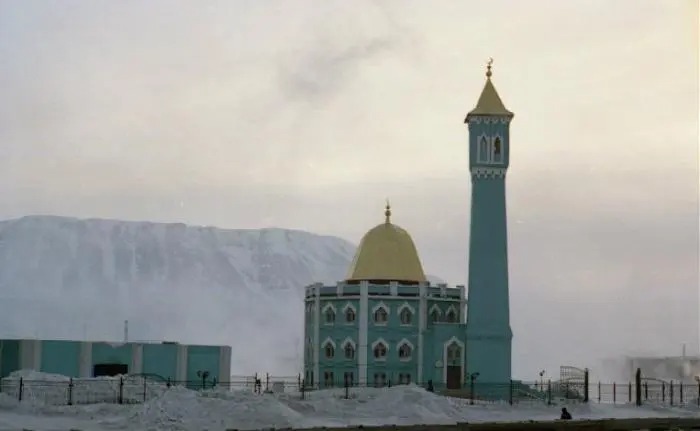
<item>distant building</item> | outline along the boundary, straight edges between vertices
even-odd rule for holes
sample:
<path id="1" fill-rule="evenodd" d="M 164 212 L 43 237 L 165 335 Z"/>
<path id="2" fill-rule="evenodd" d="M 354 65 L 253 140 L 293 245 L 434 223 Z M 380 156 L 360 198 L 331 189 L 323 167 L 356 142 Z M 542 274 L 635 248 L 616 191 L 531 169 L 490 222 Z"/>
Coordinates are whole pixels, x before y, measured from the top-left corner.
<path id="1" fill-rule="evenodd" d="M 196 387 L 202 380 L 200 372 L 208 372 L 207 381 L 229 381 L 231 358 L 231 348 L 227 346 L 211 346 L 187 345 L 169 342 L 153 343 L 127 342 L 123 343 L 105 342 L 88 342 L 59 340 L 3 339 L 0 343 L 0 377 L 5 377 L 17 370 L 31 370 L 62 375 L 70 377 L 87 377 L 110 376 L 125 374 L 149 374 L 180 383 L 191 382 Z"/>
<path id="2" fill-rule="evenodd" d="M 369 230 L 362 239 L 346 278 L 335 286 L 311 285 L 305 289 L 305 322 L 304 377 L 307 385 L 317 387 L 341 386 L 346 382 L 355 385 L 377 385 L 432 382 L 435 388 L 461 389 L 473 376 L 479 385 L 509 383 L 511 378 L 511 333 L 509 312 L 505 177 L 509 162 L 509 127 L 513 114 L 505 108 L 491 81 L 491 67 L 489 63 L 486 83 L 476 106 L 467 116 L 471 179 L 471 211 L 468 303 L 464 286 L 431 285 L 426 279 L 415 245 L 409 233 L 391 222 L 391 208 L 387 202 L 384 222 Z"/>

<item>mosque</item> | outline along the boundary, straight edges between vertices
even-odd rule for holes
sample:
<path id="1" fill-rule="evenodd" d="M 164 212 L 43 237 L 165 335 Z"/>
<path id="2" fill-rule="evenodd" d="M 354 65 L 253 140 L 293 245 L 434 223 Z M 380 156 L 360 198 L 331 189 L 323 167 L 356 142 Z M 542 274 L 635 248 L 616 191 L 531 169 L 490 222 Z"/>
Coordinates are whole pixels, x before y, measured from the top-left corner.
<path id="1" fill-rule="evenodd" d="M 493 84 L 490 60 L 487 68 L 486 81 L 475 108 L 467 114 L 469 159 L 471 178 L 471 215 L 469 245 L 468 290 L 463 286 L 449 287 L 445 284 L 432 285 L 427 281 L 417 250 L 409 233 L 391 222 L 391 208 L 387 202 L 384 222 L 369 230 L 362 239 L 345 279 L 332 287 L 318 283 L 305 287 L 305 320 L 304 377 L 306 385 L 313 387 L 341 386 L 345 384 L 378 386 L 413 383 L 425 385 L 430 381 L 436 388 L 459 389 L 476 381 L 480 386 L 510 384 L 512 332 L 510 328 L 505 178 L 509 162 L 509 126 L 514 114 L 506 109 Z"/>

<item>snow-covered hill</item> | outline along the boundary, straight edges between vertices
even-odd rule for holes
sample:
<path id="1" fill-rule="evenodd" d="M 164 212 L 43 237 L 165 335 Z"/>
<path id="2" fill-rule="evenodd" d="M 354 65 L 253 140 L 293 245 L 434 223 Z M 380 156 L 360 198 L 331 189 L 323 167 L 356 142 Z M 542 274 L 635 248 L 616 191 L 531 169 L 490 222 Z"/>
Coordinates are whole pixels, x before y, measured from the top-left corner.
<path id="1" fill-rule="evenodd" d="M 79 338 L 119 340 L 123 338 L 123 320 L 129 319 L 129 339 L 154 340 L 163 339 L 194 343 L 224 343 L 233 346 L 233 371 L 244 372 L 269 370 L 295 372 L 297 349 L 303 323 L 302 287 L 314 281 L 334 282 L 344 276 L 355 249 L 354 245 L 339 238 L 283 229 L 232 230 L 171 224 L 76 219 L 50 216 L 32 216 L 0 223 L 0 336 L 36 336 L 44 338 Z"/>
<path id="2" fill-rule="evenodd" d="M 303 287 L 315 281 L 332 283 L 344 277 L 356 246 L 340 238 L 284 229 L 232 230 L 171 224 L 71 218 L 50 216 L 31 216 L 0 223 L 0 336 L 108 340 L 123 340 L 123 321 L 129 319 L 129 339 L 134 340 L 170 340 L 188 343 L 220 343 L 232 346 L 232 373 L 270 372 L 296 374 L 300 360 L 303 317 Z"/>

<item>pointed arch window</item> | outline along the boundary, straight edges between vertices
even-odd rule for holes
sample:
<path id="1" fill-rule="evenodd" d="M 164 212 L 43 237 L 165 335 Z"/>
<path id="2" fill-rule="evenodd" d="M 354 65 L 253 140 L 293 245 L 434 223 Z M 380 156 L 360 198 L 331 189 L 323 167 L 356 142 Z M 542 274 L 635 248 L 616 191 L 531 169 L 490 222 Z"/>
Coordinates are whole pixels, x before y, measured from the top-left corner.
<path id="1" fill-rule="evenodd" d="M 349 359 L 351 360 L 355 358 L 355 348 L 353 344 L 349 342 L 346 342 L 344 346 L 344 355 L 345 359 Z"/>
<path id="2" fill-rule="evenodd" d="M 429 319 L 431 323 L 437 323 L 441 321 L 442 312 L 441 311 L 437 304 L 435 304 L 430 310 Z"/>
<path id="3" fill-rule="evenodd" d="M 345 322 L 347 323 L 351 323 L 355 322 L 356 318 L 355 310 L 351 307 L 347 307 L 345 310 Z"/>
<path id="4" fill-rule="evenodd" d="M 447 351 L 447 360 L 449 365 L 458 364 L 461 362 L 461 358 L 462 352 L 461 347 L 455 341 L 448 346 Z"/>
<path id="5" fill-rule="evenodd" d="M 388 319 L 388 313 L 386 309 L 382 306 L 379 306 L 374 313 L 374 320 L 375 324 L 386 324 Z"/>
<path id="6" fill-rule="evenodd" d="M 324 312 L 325 319 L 325 323 L 328 324 L 332 324 L 335 322 L 336 314 L 335 316 L 335 312 L 332 307 L 327 307 Z"/>
<path id="7" fill-rule="evenodd" d="M 324 346 L 324 354 L 327 359 L 330 359 L 334 358 L 335 354 L 335 347 L 332 342 L 328 341 L 327 340 Z"/>
<path id="8" fill-rule="evenodd" d="M 405 361 L 410 360 L 412 356 L 413 347 L 407 342 L 403 341 L 399 347 L 398 351 L 398 355 L 400 359 L 400 360 Z"/>
<path id="9" fill-rule="evenodd" d="M 457 323 L 458 319 L 457 313 L 455 309 L 451 306 L 447 312 L 446 315 L 446 322 L 451 323 Z"/>
<path id="10" fill-rule="evenodd" d="M 386 360 L 387 353 L 388 349 L 386 345 L 383 341 L 378 341 L 373 347 L 373 354 L 375 359 L 380 361 L 382 360 Z"/>
<path id="11" fill-rule="evenodd" d="M 412 323 L 413 313 L 411 309 L 407 306 L 405 306 L 400 309 L 399 316 L 401 325 L 411 325 Z"/>

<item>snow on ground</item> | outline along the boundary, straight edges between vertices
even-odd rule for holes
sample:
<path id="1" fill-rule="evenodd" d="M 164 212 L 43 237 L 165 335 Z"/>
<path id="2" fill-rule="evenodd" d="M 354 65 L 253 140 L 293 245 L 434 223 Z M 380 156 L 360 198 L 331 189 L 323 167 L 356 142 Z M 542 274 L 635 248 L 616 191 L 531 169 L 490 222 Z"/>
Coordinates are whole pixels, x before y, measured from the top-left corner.
<path id="1" fill-rule="evenodd" d="M 257 395 L 248 390 L 227 391 L 215 390 L 199 392 L 177 387 L 164 390 L 145 403 L 136 405 L 100 404 L 69 406 L 47 405 L 40 397 L 28 398 L 20 402 L 6 394 L 0 394 L 0 429 L 19 428 L 43 429 L 124 430 L 222 430 L 227 428 L 248 429 L 296 427 L 397 424 L 446 424 L 460 422 L 539 420 L 557 419 L 561 405 L 523 404 L 514 406 L 490 404 L 482 405 L 470 405 L 468 400 L 450 398 L 430 393 L 416 385 L 378 389 L 352 389 L 350 399 L 343 399 L 344 389 L 325 390 L 307 393 L 304 401 L 298 393 L 268 394 Z M 575 418 L 605 418 L 691 416 L 700 416 L 700 410 L 696 407 L 675 408 L 658 406 L 640 407 L 591 403 L 567 405 Z"/>

